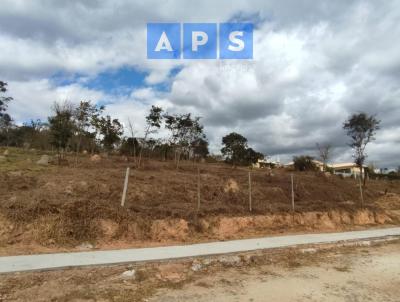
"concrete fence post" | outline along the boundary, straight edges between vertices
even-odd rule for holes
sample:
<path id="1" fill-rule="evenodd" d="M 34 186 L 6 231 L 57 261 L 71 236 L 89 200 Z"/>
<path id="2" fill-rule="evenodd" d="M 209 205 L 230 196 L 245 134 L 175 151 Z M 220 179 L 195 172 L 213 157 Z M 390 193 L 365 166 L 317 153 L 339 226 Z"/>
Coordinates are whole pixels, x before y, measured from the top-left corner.
<path id="1" fill-rule="evenodd" d="M 124 207 L 126 196 L 127 191 L 128 183 L 130 168 L 128 167 L 127 167 L 124 183 L 123 193 L 122 195 L 121 202 L 121 206 Z"/>
<path id="2" fill-rule="evenodd" d="M 201 210 L 200 209 L 201 196 L 200 193 L 201 193 L 200 190 L 201 183 L 199 182 L 201 181 L 200 176 L 200 170 L 198 166 L 197 171 L 197 211 Z"/>
<path id="3" fill-rule="evenodd" d="M 251 173 L 249 170 L 248 174 L 249 190 L 249 210 L 251 213 L 252 209 L 252 188 L 251 177 Z"/>
<path id="4" fill-rule="evenodd" d="M 294 177 L 292 172 L 291 175 L 291 193 L 292 209 L 293 214 L 295 209 L 294 198 Z"/>
<path id="5" fill-rule="evenodd" d="M 363 187 L 362 189 L 362 186 L 361 177 L 359 177 L 359 186 L 360 190 L 361 204 L 362 209 L 364 205 Z"/>

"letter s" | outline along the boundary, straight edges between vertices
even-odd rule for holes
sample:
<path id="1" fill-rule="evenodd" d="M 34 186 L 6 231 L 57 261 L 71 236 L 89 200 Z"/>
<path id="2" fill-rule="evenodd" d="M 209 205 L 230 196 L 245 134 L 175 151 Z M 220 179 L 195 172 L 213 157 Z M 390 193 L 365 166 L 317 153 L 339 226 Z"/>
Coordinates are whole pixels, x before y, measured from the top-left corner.
<path id="1" fill-rule="evenodd" d="M 241 31 L 234 31 L 229 34 L 229 41 L 236 45 L 229 45 L 228 48 L 230 51 L 234 51 L 236 52 L 241 51 L 244 49 L 245 45 L 243 40 L 236 37 L 238 36 L 242 37 L 243 36 L 243 32 Z"/>

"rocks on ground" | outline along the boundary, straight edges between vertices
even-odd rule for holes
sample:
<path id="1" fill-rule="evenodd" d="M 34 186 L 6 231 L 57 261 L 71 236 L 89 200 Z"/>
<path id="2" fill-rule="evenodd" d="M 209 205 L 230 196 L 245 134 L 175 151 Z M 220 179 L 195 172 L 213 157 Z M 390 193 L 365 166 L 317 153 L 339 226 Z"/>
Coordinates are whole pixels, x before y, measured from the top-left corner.
<path id="1" fill-rule="evenodd" d="M 70 184 L 66 186 L 64 192 L 68 195 L 72 195 L 73 193 L 73 186 Z"/>
<path id="2" fill-rule="evenodd" d="M 88 250 L 92 250 L 94 247 L 91 243 L 85 242 L 83 243 L 82 243 L 76 247 L 79 250 L 83 251 Z"/>
<path id="3" fill-rule="evenodd" d="M 93 162 L 97 162 L 101 161 L 101 156 L 97 154 L 94 154 L 96 155 L 93 155 L 90 157 L 90 161 Z"/>
<path id="4" fill-rule="evenodd" d="M 231 255 L 233 256 L 225 256 L 219 257 L 218 261 L 222 264 L 226 266 L 236 266 L 241 265 L 242 261 L 241 257 L 236 255 Z"/>
<path id="5" fill-rule="evenodd" d="M 127 279 L 135 279 L 136 273 L 137 272 L 133 269 L 125 271 L 121 274 L 121 276 L 122 278 Z"/>
<path id="6" fill-rule="evenodd" d="M 158 273 L 156 274 L 156 278 L 162 281 L 170 282 L 174 283 L 178 283 L 185 280 L 186 278 L 186 267 L 184 264 L 180 263 L 170 263 L 172 264 L 161 265 L 158 270 Z"/>
<path id="7" fill-rule="evenodd" d="M 42 165 L 46 166 L 49 165 L 50 159 L 51 158 L 47 155 L 42 155 L 40 159 L 36 162 L 38 165 Z"/>
<path id="8" fill-rule="evenodd" d="M 195 272 L 202 270 L 204 266 L 203 265 L 200 261 L 196 260 L 194 261 L 193 262 L 191 266 L 191 270 Z"/>

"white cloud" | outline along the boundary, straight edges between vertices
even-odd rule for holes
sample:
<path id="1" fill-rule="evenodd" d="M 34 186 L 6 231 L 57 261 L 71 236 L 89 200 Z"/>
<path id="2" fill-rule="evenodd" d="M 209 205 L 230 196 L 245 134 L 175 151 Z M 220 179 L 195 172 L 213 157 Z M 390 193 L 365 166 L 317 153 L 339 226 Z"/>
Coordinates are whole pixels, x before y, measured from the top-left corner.
<path id="1" fill-rule="evenodd" d="M 20 82 L 13 81 L 8 83 L 9 87 L 9 94 L 13 96 L 14 100 L 9 104 L 9 110 L 16 121 L 21 123 L 31 118 L 34 119 L 46 119 L 50 112 L 50 109 L 54 102 L 61 102 L 67 100 L 77 105 L 82 100 L 92 100 L 94 103 L 104 99 L 104 94 L 98 91 L 88 89 L 76 84 L 58 87 L 53 86 L 49 80 L 45 79 L 42 80 L 36 80 Z"/>
<path id="2" fill-rule="evenodd" d="M 152 103 L 158 104 L 170 112 L 191 112 L 202 117 L 213 151 L 217 151 L 222 136 L 235 130 L 248 137 L 251 145 L 268 154 L 279 154 L 288 159 L 294 154 L 315 152 L 315 142 L 331 142 L 334 146 L 336 159 L 351 161 L 351 152 L 346 145 L 348 140 L 342 128 L 343 121 L 351 113 L 363 110 L 376 115 L 382 120 L 382 129 L 378 134 L 378 139 L 368 148 L 370 160 L 377 164 L 398 166 L 399 140 L 400 91 L 398 80 L 400 73 L 400 44 L 396 42 L 400 34 L 400 3 L 394 0 L 381 3 L 370 1 L 274 1 L 203 1 L 199 2 L 159 1 L 134 2 L 121 0 L 109 2 L 95 0 L 59 2 L 45 0 L 27 1 L 4 0 L 0 14 L 0 79 L 9 82 L 10 94 L 16 99 L 10 106 L 10 113 L 18 120 L 48 116 L 50 105 L 56 100 L 70 99 L 75 102 L 82 99 L 107 100 L 107 112 L 118 117 L 125 123 L 128 117 L 134 120 L 140 134 L 144 125 L 144 117 Z M 247 15 L 258 22 L 254 36 L 254 61 L 167 61 L 146 59 L 146 22 L 223 22 L 233 17 L 245 19 Z M 57 72 L 78 73 L 91 77 L 107 69 L 131 66 L 148 73 L 143 87 L 134 90 L 127 96 L 116 96 L 83 87 L 84 81 L 57 88 L 48 78 Z M 157 84 L 170 84 L 171 91 L 157 91 Z M 182 68 L 176 76 L 171 76 L 171 70 L 177 67 Z"/>

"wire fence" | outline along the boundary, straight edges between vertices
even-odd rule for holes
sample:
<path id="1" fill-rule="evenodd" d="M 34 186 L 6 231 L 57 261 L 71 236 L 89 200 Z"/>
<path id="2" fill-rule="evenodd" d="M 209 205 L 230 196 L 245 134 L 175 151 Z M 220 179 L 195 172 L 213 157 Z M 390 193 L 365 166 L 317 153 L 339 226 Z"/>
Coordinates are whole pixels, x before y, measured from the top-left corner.
<path id="1" fill-rule="evenodd" d="M 175 213 L 184 211 L 202 213 L 252 213 L 275 212 L 289 212 L 311 210 L 323 210 L 352 205 L 357 206 L 360 202 L 360 188 L 354 180 L 343 179 L 318 173 L 292 173 L 282 169 L 272 170 L 261 169 L 225 168 L 216 167 L 205 165 L 191 165 L 168 173 L 164 170 L 151 170 L 150 174 L 145 170 L 132 170 L 130 175 L 126 202 L 128 206 L 139 210 L 144 208 Z"/>

